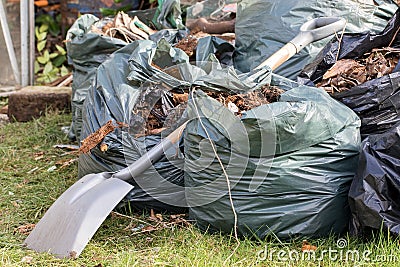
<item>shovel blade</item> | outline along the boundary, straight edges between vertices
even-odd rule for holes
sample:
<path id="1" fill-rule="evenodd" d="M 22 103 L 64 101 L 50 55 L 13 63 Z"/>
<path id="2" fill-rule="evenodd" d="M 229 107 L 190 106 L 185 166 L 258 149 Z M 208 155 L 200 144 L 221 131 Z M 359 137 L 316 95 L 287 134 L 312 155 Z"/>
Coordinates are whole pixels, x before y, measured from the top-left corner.
<path id="1" fill-rule="evenodd" d="M 28 248 L 38 252 L 48 252 L 62 258 L 77 258 L 108 215 L 123 198 L 133 187 L 128 183 L 116 178 L 110 178 L 110 173 L 100 173 L 98 174 L 90 174 L 85 176 L 79 180 L 64 192 L 53 204 L 38 223 L 23 244 Z"/>

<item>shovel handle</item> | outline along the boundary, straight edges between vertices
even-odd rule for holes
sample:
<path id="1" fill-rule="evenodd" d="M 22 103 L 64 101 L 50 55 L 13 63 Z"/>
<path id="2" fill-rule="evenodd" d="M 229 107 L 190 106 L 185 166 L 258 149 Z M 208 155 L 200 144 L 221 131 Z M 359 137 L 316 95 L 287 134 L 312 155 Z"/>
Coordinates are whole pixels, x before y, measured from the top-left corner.
<path id="1" fill-rule="evenodd" d="M 322 17 L 313 19 L 305 23 L 300 27 L 300 31 L 298 35 L 271 56 L 266 60 L 259 65 L 256 69 L 259 69 L 268 66 L 273 70 L 277 68 L 282 64 L 309 44 L 315 41 L 318 41 L 344 29 L 346 22 L 345 18 L 333 17 Z"/>
<path id="2" fill-rule="evenodd" d="M 113 174 L 112 178 L 117 178 L 126 181 L 136 177 L 141 174 L 152 166 L 156 162 L 160 160 L 163 156 L 165 151 L 172 147 L 172 146 L 178 142 L 186 126 L 187 122 L 185 122 L 165 138 L 161 142 L 155 146 L 133 163 L 127 167 Z"/>

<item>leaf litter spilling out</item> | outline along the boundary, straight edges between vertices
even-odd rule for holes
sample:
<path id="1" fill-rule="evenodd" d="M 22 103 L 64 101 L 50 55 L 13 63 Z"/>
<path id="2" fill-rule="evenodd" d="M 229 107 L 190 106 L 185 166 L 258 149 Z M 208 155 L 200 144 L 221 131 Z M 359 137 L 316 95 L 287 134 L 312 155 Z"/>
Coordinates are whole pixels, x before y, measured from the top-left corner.
<path id="1" fill-rule="evenodd" d="M 188 214 L 169 214 L 171 215 L 155 213 L 152 208 L 148 217 L 130 216 L 113 211 L 111 213 L 111 218 L 124 218 L 128 219 L 132 222 L 124 228 L 125 231 L 129 231 L 133 235 L 144 234 L 164 229 L 169 229 L 179 227 L 188 227 L 192 224 L 188 219 Z"/>
<path id="2" fill-rule="evenodd" d="M 367 81 L 392 73 L 399 61 L 400 55 L 400 49 L 388 47 L 376 48 L 370 52 L 366 53 L 360 59 L 342 59 L 337 61 L 323 76 L 322 81 L 316 84 L 317 87 L 322 87 L 329 93 L 339 92 L 348 90 L 353 87 L 364 83 Z"/>
<path id="3" fill-rule="evenodd" d="M 166 129 L 171 129 L 182 116 L 187 106 L 189 94 L 180 89 L 169 90 L 160 83 L 155 83 L 142 91 L 138 98 L 137 104 L 132 112 L 132 119 L 129 125 L 119 122 L 115 126 L 111 120 L 106 123 L 96 131 L 81 141 L 81 145 L 79 149 L 79 153 L 88 153 L 94 148 L 100 144 L 99 148 L 103 152 L 107 151 L 108 147 L 106 143 L 102 143 L 103 139 L 117 128 L 128 127 L 136 138 L 143 136 L 159 134 Z M 252 91 L 245 94 L 233 94 L 226 92 L 217 92 L 211 91 L 206 93 L 211 97 L 215 99 L 227 108 L 237 116 L 241 117 L 243 113 L 258 106 L 275 102 L 284 91 L 276 86 L 265 85 L 258 90 Z M 62 167 L 66 167 L 73 163 L 75 159 L 65 162 L 59 163 Z"/>
<path id="4" fill-rule="evenodd" d="M 279 99 L 279 96 L 285 91 L 275 86 L 266 85 L 259 90 L 252 91 L 245 94 L 235 94 L 210 92 L 207 94 L 218 101 L 234 113 L 239 116 L 244 112 L 261 105 L 268 104 L 275 102 Z"/>
<path id="5" fill-rule="evenodd" d="M 161 83 L 153 83 L 140 92 L 136 105 L 132 112 L 132 119 L 130 124 L 130 128 L 136 137 L 162 133 L 161 132 L 164 130 L 172 127 L 176 121 L 178 121 L 182 116 L 187 106 L 188 95 L 185 96 L 184 90 L 174 89 L 170 90 Z M 179 95 L 179 97 L 175 97 L 175 95 Z"/>
<path id="6" fill-rule="evenodd" d="M 153 84 L 142 91 L 138 98 L 138 102 L 133 111 L 132 121 L 130 127 L 137 137 L 160 133 L 166 129 L 170 129 L 182 116 L 187 106 L 189 94 L 181 89 L 173 89 L 169 91 L 161 84 Z M 243 113 L 249 110 L 262 105 L 272 103 L 277 101 L 279 96 L 285 91 L 275 86 L 266 85 L 258 90 L 253 91 L 243 94 L 234 94 L 227 92 L 220 92 L 212 91 L 206 92 L 208 96 L 215 99 L 235 114 L 236 116 L 241 117 Z"/>

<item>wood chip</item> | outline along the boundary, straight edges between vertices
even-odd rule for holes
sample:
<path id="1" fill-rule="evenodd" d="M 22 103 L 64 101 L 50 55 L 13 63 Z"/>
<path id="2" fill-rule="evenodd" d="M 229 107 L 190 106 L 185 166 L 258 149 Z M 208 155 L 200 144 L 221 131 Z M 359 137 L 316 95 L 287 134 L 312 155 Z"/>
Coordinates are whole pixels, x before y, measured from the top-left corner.
<path id="1" fill-rule="evenodd" d="M 96 131 L 81 141 L 81 146 L 79 149 L 79 153 L 88 153 L 101 142 L 104 138 L 106 136 L 117 128 L 125 127 L 127 125 L 126 124 L 119 122 L 117 122 L 117 126 L 113 125 L 112 119 Z"/>

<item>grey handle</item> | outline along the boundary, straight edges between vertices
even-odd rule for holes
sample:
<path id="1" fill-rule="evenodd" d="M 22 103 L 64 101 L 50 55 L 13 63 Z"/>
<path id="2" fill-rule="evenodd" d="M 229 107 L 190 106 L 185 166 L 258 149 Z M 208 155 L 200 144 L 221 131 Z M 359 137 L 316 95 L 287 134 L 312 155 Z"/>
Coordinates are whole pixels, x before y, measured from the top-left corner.
<path id="1" fill-rule="evenodd" d="M 309 21 L 303 24 L 300 29 L 300 33 L 293 39 L 290 42 L 296 47 L 297 53 L 306 46 L 312 42 L 320 40 L 344 29 L 346 22 L 345 18 L 333 17 L 320 17 L 322 18 L 317 18 Z"/>
<path id="2" fill-rule="evenodd" d="M 260 69 L 268 65 L 273 71 L 286 61 L 301 50 L 306 46 L 311 43 L 322 39 L 342 30 L 346 24 L 346 20 L 344 18 L 334 17 L 322 17 L 313 19 L 303 24 L 300 28 L 300 33 L 279 50 L 258 66 L 256 69 Z"/>
<path id="3" fill-rule="evenodd" d="M 136 177 L 141 174 L 149 168 L 156 162 L 160 160 L 164 154 L 164 151 L 172 147 L 176 143 L 178 142 L 186 126 L 187 122 L 184 123 L 165 138 L 157 145 L 151 149 L 145 154 L 143 155 L 137 160 L 133 163 L 127 167 L 113 174 L 112 177 L 120 179 L 126 181 Z"/>

